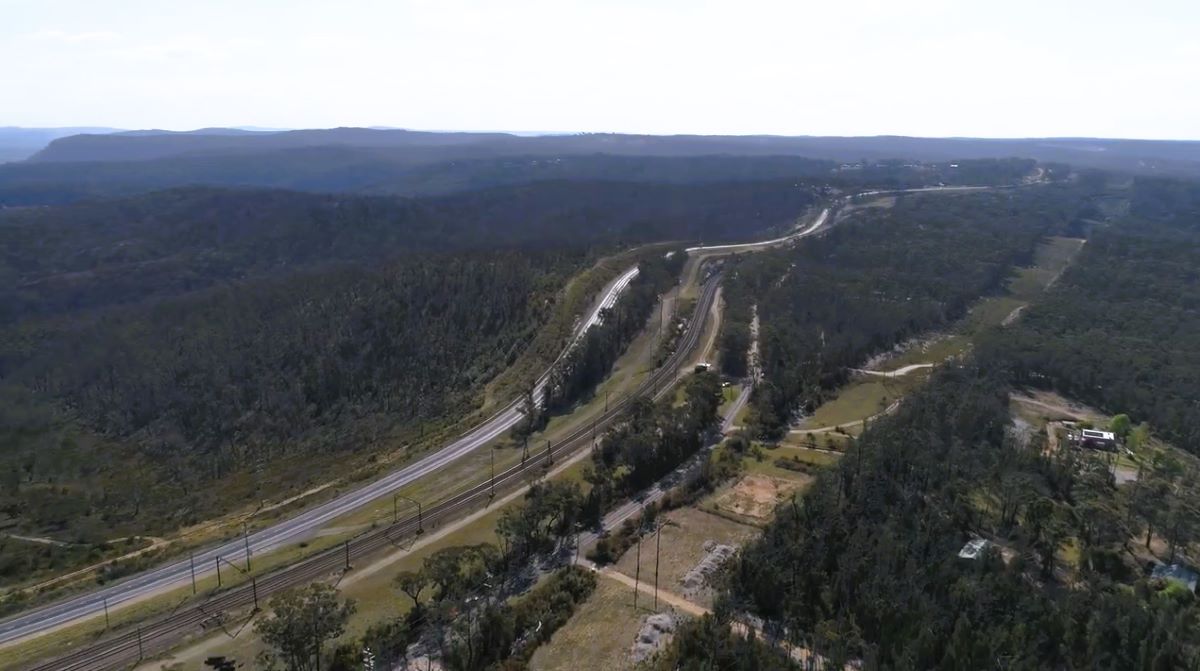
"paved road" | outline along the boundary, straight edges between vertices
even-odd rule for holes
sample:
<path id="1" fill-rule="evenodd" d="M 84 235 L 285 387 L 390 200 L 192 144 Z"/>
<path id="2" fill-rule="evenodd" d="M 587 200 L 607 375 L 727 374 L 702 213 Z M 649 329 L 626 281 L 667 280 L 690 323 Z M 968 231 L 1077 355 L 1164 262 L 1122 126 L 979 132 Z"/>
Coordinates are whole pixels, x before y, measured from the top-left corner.
<path id="1" fill-rule="evenodd" d="M 934 363 L 921 363 L 908 365 L 892 371 L 882 371 L 853 368 L 852 371 L 867 375 L 893 378 L 903 376 L 915 371 L 934 367 Z"/>
<path id="2" fill-rule="evenodd" d="M 395 547 L 421 533 L 422 519 L 410 512 L 389 525 L 378 527 L 352 538 L 343 546 L 335 546 L 275 570 L 259 574 L 257 580 L 214 592 L 177 610 L 140 622 L 138 628 L 127 626 L 95 642 L 34 666 L 32 671 L 114 671 L 127 668 L 134 661 L 170 648 L 191 633 L 205 629 L 214 617 L 256 604 L 278 592 L 347 570 L 346 566 L 353 560 L 372 556 L 379 551 Z M 598 416 L 589 427 L 584 421 L 561 439 L 554 454 L 568 461 L 593 444 L 595 430 L 605 430 L 614 422 L 619 421 L 634 398 L 651 395 L 658 399 L 673 392 L 672 382 L 678 379 L 681 362 L 693 355 L 719 286 L 719 275 L 710 278 L 701 289 L 693 314 L 699 316 L 691 320 L 675 352 L 631 393 L 620 396 L 611 409 Z M 496 492 L 505 492 L 526 485 L 530 476 L 543 474 L 550 462 L 545 452 L 537 457 L 516 464 L 495 475 L 495 480 L 483 479 L 472 486 L 426 504 L 423 517 L 426 528 L 435 528 L 455 520 L 495 497 Z"/>
<path id="3" fill-rule="evenodd" d="M 830 208 L 824 208 L 813 224 L 807 228 L 781 237 L 766 241 L 712 246 L 699 246 L 687 248 L 687 253 L 699 252 L 714 253 L 745 251 L 779 244 L 801 238 L 812 234 L 824 225 L 830 213 Z"/>
<path id="4" fill-rule="evenodd" d="M 298 542 L 308 537 L 328 522 L 382 497 L 448 465 L 500 436 L 521 420 L 520 403 L 515 401 L 478 426 L 440 449 L 390 474 L 293 517 L 249 535 L 248 539 L 238 538 L 194 555 L 194 562 L 185 559 L 142 573 L 124 581 L 27 612 L 0 622 L 0 644 L 42 632 L 50 628 L 101 614 L 106 600 L 109 610 L 123 603 L 149 595 L 189 584 L 193 564 L 198 578 L 214 572 L 218 556 L 238 563 L 244 561 L 247 542 L 252 557 Z M 568 349 L 578 341 L 587 328 L 599 323 L 602 309 L 613 306 L 619 295 L 639 273 L 635 266 L 610 282 L 577 328 Z M 549 373 L 539 377 L 535 387 L 535 397 L 540 399 Z"/>
<path id="5" fill-rule="evenodd" d="M 220 556 L 236 561 L 244 558 L 247 543 L 252 555 L 264 553 L 306 538 L 329 521 L 369 503 L 436 471 L 495 439 L 521 420 L 519 401 L 515 401 L 477 427 L 435 452 L 403 468 L 289 519 L 249 535 L 196 554 L 193 562 L 186 559 L 145 572 L 118 583 L 11 617 L 0 622 L 0 644 L 11 642 L 65 624 L 100 614 L 107 604 L 109 608 L 153 593 L 187 585 L 194 565 L 197 577 L 209 574 Z M 731 252 L 775 245 L 813 234 L 825 224 L 830 214 L 830 208 L 825 208 L 809 228 L 773 240 L 751 243 L 692 248 L 687 251 Z M 603 308 L 611 305 L 637 273 L 636 268 L 625 272 L 608 286 L 587 318 L 580 323 L 571 344 L 577 342 L 584 330 L 598 321 Z M 535 398 L 540 396 L 549 375 L 544 373 L 535 386 Z M 916 189 L 910 191 L 969 190 L 973 188 L 938 188 Z M 847 195 L 838 204 L 853 197 Z"/>

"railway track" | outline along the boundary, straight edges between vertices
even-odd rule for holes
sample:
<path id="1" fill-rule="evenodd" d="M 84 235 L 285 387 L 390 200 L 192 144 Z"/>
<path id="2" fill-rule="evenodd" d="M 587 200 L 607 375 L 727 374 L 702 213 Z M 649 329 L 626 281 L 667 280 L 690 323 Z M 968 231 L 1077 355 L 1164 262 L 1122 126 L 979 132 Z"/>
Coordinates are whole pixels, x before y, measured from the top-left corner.
<path id="1" fill-rule="evenodd" d="M 269 573 L 215 594 L 199 603 L 189 604 L 180 609 L 51 660 L 26 667 L 32 671 L 104 671 L 123 668 L 169 648 L 222 613 L 262 603 L 273 594 L 349 568 L 355 559 L 364 558 L 385 548 L 397 547 L 402 540 L 414 538 L 425 524 L 439 525 L 492 498 L 494 492 L 514 490 L 531 476 L 543 472 L 553 458 L 564 458 L 590 445 L 597 432 L 611 425 L 634 399 L 648 394 L 657 400 L 672 389 L 678 369 L 697 346 L 718 288 L 719 275 L 715 274 L 705 281 L 688 327 L 675 352 L 635 390 L 619 399 L 589 425 L 585 423 L 574 430 L 555 447 L 525 460 L 468 489 L 424 508 L 419 515 L 397 520 L 393 524 L 366 532 L 346 542 Z"/>

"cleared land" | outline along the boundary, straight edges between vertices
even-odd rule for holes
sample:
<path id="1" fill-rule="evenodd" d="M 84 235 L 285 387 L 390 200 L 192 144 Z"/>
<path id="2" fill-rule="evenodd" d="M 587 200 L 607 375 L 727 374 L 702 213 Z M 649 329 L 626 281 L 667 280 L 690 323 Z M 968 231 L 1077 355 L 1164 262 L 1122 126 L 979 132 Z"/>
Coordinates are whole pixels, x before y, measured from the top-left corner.
<path id="1" fill-rule="evenodd" d="M 552 639 L 537 650 L 530 663 L 530 668 L 539 671 L 580 671 L 587 668 L 598 669 L 629 670 L 635 668 L 630 659 L 630 651 L 644 617 L 654 612 L 639 598 L 639 609 L 634 610 L 632 590 L 612 580 L 601 579 L 592 595 L 564 626 L 555 633 Z"/>
<path id="2" fill-rule="evenodd" d="M 704 545 L 708 542 L 737 546 L 758 534 L 758 529 L 694 508 L 689 507 L 671 511 L 659 518 L 665 524 L 661 533 L 661 543 L 657 543 L 653 535 L 647 535 L 642 543 L 640 580 L 653 585 L 657 547 L 662 550 L 658 560 L 660 590 L 682 593 L 681 579 L 705 557 Z M 637 566 L 638 553 L 636 547 L 626 552 L 614 567 L 630 578 L 638 577 Z M 705 594 L 694 599 L 698 603 L 707 606 L 711 605 L 711 594 Z M 643 602 L 639 596 L 639 605 Z"/>

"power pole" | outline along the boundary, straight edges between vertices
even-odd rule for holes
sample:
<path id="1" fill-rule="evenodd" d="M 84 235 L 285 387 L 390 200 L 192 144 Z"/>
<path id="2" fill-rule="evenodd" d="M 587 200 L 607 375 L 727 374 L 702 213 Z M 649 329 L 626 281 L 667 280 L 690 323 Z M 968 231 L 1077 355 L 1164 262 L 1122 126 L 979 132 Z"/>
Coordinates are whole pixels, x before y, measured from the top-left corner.
<path id="1" fill-rule="evenodd" d="M 251 555 L 248 540 L 248 528 L 245 522 L 243 522 L 246 563 L 246 570 L 248 574 L 251 569 L 251 563 L 250 559 Z"/>
<path id="2" fill-rule="evenodd" d="M 523 442 L 522 462 L 522 466 L 524 466 L 526 462 L 528 454 L 528 436 L 525 436 Z"/>
<path id="3" fill-rule="evenodd" d="M 140 624 L 137 627 L 137 638 L 139 654 L 139 660 L 144 659 L 144 652 L 142 640 L 141 629 Z"/>
<path id="4" fill-rule="evenodd" d="M 655 561 L 654 606 L 655 611 L 657 611 L 658 605 L 658 588 L 659 566 L 659 562 L 661 543 L 661 531 L 663 527 L 661 523 L 656 531 L 656 554 Z"/>
<path id="5" fill-rule="evenodd" d="M 348 539 L 344 544 L 345 566 L 345 570 L 351 570 L 350 557 L 350 543 Z"/>
<path id="6" fill-rule="evenodd" d="M 252 584 L 252 589 L 254 604 L 254 612 L 259 610 L 257 590 L 256 579 L 254 576 L 251 576 Z"/>
<path id="7" fill-rule="evenodd" d="M 397 516 L 397 496 L 394 492 L 393 497 L 393 526 L 397 523 L 398 514 Z"/>
<path id="8" fill-rule="evenodd" d="M 423 533 L 423 526 L 422 507 L 421 502 L 413 498 L 397 494 L 394 496 L 396 496 L 414 504 L 417 506 L 418 518 L 418 528 L 417 533 L 419 534 Z"/>
<path id="9" fill-rule="evenodd" d="M 641 537 L 640 535 L 637 544 L 637 549 L 635 571 L 635 586 L 634 601 L 633 606 L 636 611 L 640 579 L 640 559 Z"/>
<path id="10" fill-rule="evenodd" d="M 197 592 L 196 579 L 195 575 L 194 556 L 194 552 L 189 552 L 189 561 L 191 577 L 193 591 L 194 596 Z"/>
<path id="11" fill-rule="evenodd" d="M 215 556 L 216 571 L 218 579 L 218 588 L 220 588 L 222 583 L 221 584 L 220 561 L 220 556 L 216 557 Z"/>
<path id="12" fill-rule="evenodd" d="M 109 614 L 106 597 L 103 597 L 103 603 L 104 611 L 106 626 L 106 630 L 110 628 L 110 623 Z"/>
<path id="13" fill-rule="evenodd" d="M 546 461 L 548 466 L 553 464 L 552 448 L 552 444 L 550 440 L 547 440 L 547 457 Z"/>
<path id="14" fill-rule="evenodd" d="M 609 409 L 609 392 L 607 389 L 605 392 L 605 413 L 607 413 Z"/>
<path id="15" fill-rule="evenodd" d="M 494 461 L 495 457 L 495 448 L 494 446 L 489 450 L 490 458 L 491 477 L 489 498 L 495 499 L 495 465 Z"/>

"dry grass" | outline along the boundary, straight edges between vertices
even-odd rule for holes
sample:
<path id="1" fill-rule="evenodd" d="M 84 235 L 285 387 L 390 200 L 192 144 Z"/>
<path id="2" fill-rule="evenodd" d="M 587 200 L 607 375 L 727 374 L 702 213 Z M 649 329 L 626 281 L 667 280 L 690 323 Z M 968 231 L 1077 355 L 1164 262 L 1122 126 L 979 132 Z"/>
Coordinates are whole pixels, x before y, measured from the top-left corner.
<path id="1" fill-rule="evenodd" d="M 542 645 L 535 653 L 529 667 L 536 671 L 583 671 L 587 669 L 600 669 L 617 671 L 632 670 L 634 667 L 630 659 L 630 650 L 645 616 L 652 613 L 643 599 L 639 597 L 639 608 L 634 610 L 632 590 L 612 580 L 600 579 L 595 591 L 563 627 L 556 631 L 550 641 Z"/>
<path id="2" fill-rule="evenodd" d="M 653 585 L 656 554 L 656 547 L 662 551 L 659 560 L 659 589 L 679 594 L 683 590 L 679 580 L 705 556 L 704 543 L 709 540 L 723 544 L 739 546 L 759 533 L 757 528 L 730 520 L 693 507 L 688 507 L 671 511 L 659 519 L 666 524 L 661 533 L 660 544 L 652 535 L 646 537 L 641 547 L 641 580 Z M 630 577 L 636 577 L 638 553 L 635 546 L 625 553 L 615 566 L 616 570 Z M 707 596 L 695 600 L 702 605 L 711 605 L 711 599 Z M 644 597 L 638 597 L 640 606 Z"/>

